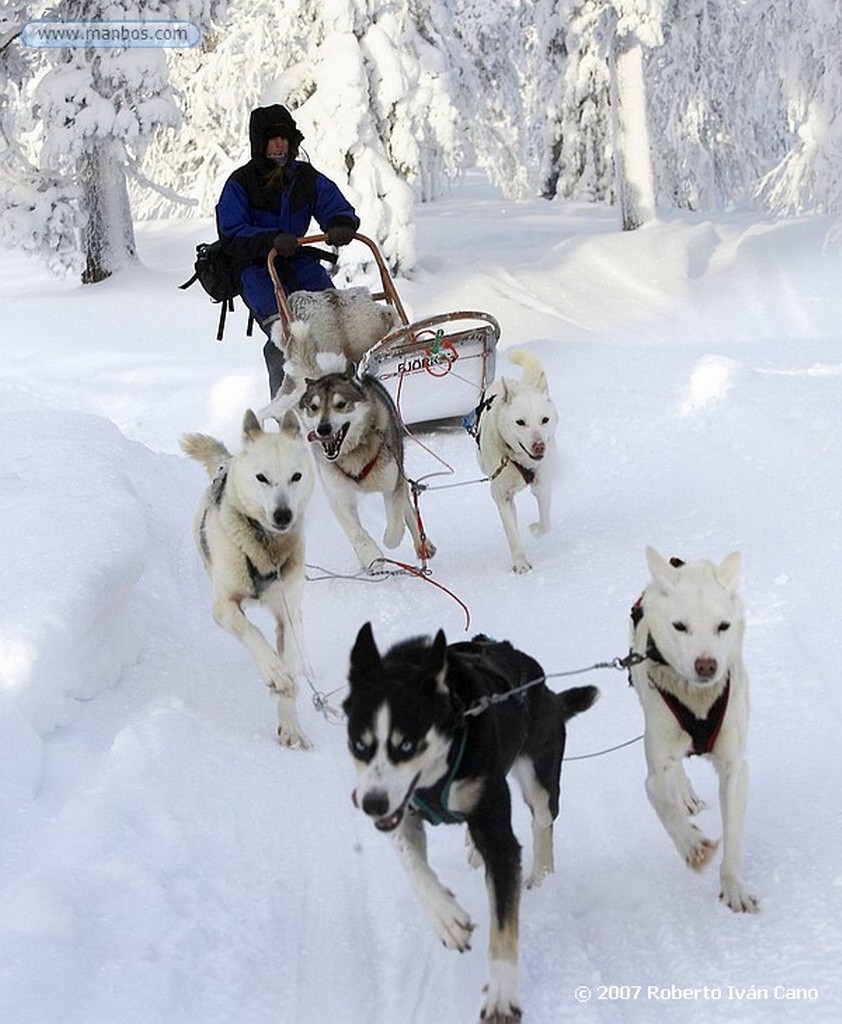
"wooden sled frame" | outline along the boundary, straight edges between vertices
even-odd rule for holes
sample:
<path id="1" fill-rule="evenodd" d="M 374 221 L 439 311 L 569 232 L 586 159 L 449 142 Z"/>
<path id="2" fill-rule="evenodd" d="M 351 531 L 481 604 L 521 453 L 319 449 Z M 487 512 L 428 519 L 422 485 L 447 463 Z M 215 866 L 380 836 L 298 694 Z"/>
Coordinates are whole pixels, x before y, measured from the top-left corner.
<path id="1" fill-rule="evenodd" d="M 488 313 L 468 310 L 434 315 L 410 323 L 387 265 L 376 243 L 365 235 L 355 234 L 354 239 L 368 246 L 379 272 L 382 290 L 371 294 L 372 299 L 392 307 L 398 324 L 365 353 L 358 366 L 358 373 L 367 372 L 378 378 L 390 392 L 404 423 L 431 423 L 457 420 L 470 415 L 493 378 L 497 343 L 500 336 L 499 322 Z M 275 266 L 276 251 L 272 248 L 268 257 L 268 269 L 274 285 L 284 343 L 289 340 L 292 314 Z M 327 242 L 325 233 L 299 238 L 299 245 L 306 246 Z"/>

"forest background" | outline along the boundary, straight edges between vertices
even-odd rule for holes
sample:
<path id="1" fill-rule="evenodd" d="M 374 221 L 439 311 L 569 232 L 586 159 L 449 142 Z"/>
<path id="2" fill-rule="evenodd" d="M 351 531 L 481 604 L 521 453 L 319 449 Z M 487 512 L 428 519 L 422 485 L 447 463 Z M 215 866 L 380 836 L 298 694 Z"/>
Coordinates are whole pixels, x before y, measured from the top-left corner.
<path id="1" fill-rule="evenodd" d="M 73 0 L 49 4 L 4 0 L 0 19 L 0 241 L 42 256 L 53 270 L 96 282 L 135 259 L 134 219 L 209 215 L 225 177 L 247 158 L 247 113 L 256 105 L 279 101 L 293 108 L 314 163 L 345 189 L 361 214 L 364 231 L 378 240 L 395 271 L 410 272 L 416 261 L 412 208 L 440 198 L 471 168 L 481 167 L 506 196 L 617 203 L 624 229 L 676 210 L 721 211 L 752 204 L 776 216 L 842 210 L 842 6 L 833 0 L 501 0 L 492 6 L 481 0 Z M 61 25 L 73 20 L 120 22 L 180 20 L 198 26 L 198 45 L 166 48 L 35 45 L 26 27 L 45 19 Z"/>

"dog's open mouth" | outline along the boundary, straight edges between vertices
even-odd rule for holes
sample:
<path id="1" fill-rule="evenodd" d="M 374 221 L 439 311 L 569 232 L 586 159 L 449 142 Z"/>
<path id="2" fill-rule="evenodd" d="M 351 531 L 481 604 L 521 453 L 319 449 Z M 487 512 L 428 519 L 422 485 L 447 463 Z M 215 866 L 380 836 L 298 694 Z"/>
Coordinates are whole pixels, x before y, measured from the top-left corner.
<path id="1" fill-rule="evenodd" d="M 405 809 L 402 805 L 395 813 L 385 818 L 379 819 L 374 822 L 376 828 L 383 832 L 388 832 L 393 830 L 401 823 Z"/>
<path id="2" fill-rule="evenodd" d="M 338 458 L 342 444 L 348 431 L 349 425 L 346 423 L 338 430 L 327 436 L 322 434 L 315 430 L 310 431 L 308 435 L 307 440 L 312 443 L 317 442 L 321 444 L 325 458 L 330 461 L 334 461 Z"/>
<path id="3" fill-rule="evenodd" d="M 403 800 L 398 808 L 391 814 L 378 818 L 374 819 L 374 824 L 377 829 L 382 832 L 388 832 L 392 831 L 398 827 L 403 819 L 407 807 L 414 793 L 420 777 L 420 772 L 412 781 Z M 354 799 L 355 806 L 359 806 L 355 792 Z"/>

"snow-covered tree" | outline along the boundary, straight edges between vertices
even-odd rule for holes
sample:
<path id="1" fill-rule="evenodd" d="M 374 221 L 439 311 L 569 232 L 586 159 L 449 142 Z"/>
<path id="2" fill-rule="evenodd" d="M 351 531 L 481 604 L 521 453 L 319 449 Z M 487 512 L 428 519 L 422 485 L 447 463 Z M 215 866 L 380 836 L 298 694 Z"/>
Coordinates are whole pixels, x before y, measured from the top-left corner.
<path id="1" fill-rule="evenodd" d="M 472 124 L 471 130 L 478 163 L 506 196 L 516 198 L 527 194 L 534 175 L 530 175 L 530 111 L 528 107 L 528 88 L 525 72 L 527 33 L 533 22 L 534 4 L 528 0 L 501 0 L 493 5 L 484 0 L 452 0 L 454 29 L 460 49 L 470 59 L 472 80 L 468 111 Z"/>
<path id="2" fill-rule="evenodd" d="M 785 156 L 762 180 L 759 192 L 768 206 L 777 213 L 799 213 L 805 211 L 842 212 L 842 6 L 827 0 L 802 0 L 800 17 L 788 40 L 784 70 L 784 85 L 790 129 L 797 135 L 793 145 Z"/>
<path id="3" fill-rule="evenodd" d="M 654 140 L 653 155 L 659 200 L 667 206 L 712 210 L 749 198 L 760 176 L 782 156 L 787 136 L 781 88 L 780 53 L 790 36 L 789 1 L 770 3 L 723 3 L 719 0 L 667 0 L 664 21 L 664 46 L 650 52 L 646 61 L 650 122 Z"/>
<path id="4" fill-rule="evenodd" d="M 0 243 L 43 257 L 52 270 L 59 274 L 71 268 L 79 270 L 79 233 L 82 220 L 79 213 L 78 192 L 72 184 L 63 182 L 54 175 L 37 167 L 31 142 L 35 127 L 27 100 L 31 83 L 43 64 L 41 51 L 20 45 L 20 36 L 25 22 L 37 13 L 35 5 L 16 0 L 8 0 L 0 12 Z"/>
<path id="5" fill-rule="evenodd" d="M 655 198 L 648 121 L 646 88 L 643 71 L 643 46 L 653 47 L 661 44 L 661 0 L 615 0 L 607 18 L 609 36 L 608 45 L 613 125 L 615 185 L 623 230 L 633 230 L 655 216 Z"/>
<path id="6" fill-rule="evenodd" d="M 81 279 L 87 283 L 102 280 L 134 257 L 133 229 L 124 168 L 139 158 L 152 135 L 162 125 L 177 125 L 179 113 L 168 84 L 167 66 L 160 48 L 106 48 L 81 45 L 44 51 L 38 58 L 47 67 L 31 94 L 18 95 L 18 124 L 29 117 L 33 124 L 31 145 L 40 170 L 34 189 L 41 201 L 37 227 L 44 241 L 68 238 L 81 231 L 81 251 L 74 245 L 65 262 L 85 261 Z M 51 19 L 60 23 L 80 22 L 125 23 L 146 20 L 183 20 L 201 24 L 223 5 L 212 0 L 154 0 L 140 4 L 127 0 L 63 0 L 48 10 Z M 6 221 L 34 187 L 12 171 L 2 194 Z M 78 200 L 78 215 L 67 221 L 67 198 Z"/>

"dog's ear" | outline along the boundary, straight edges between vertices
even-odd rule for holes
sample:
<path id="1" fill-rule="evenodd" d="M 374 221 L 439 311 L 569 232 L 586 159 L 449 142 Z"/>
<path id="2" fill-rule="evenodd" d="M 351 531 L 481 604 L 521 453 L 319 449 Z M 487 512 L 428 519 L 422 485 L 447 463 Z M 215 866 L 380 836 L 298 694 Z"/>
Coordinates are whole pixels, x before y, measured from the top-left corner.
<path id="1" fill-rule="evenodd" d="M 428 661 L 428 667 L 435 681 L 436 692 L 449 693 L 446 683 L 447 669 L 447 641 L 443 630 L 439 629 L 429 650 Z"/>
<path id="2" fill-rule="evenodd" d="M 243 429 L 244 440 L 253 440 L 263 433 L 262 427 L 253 410 L 247 409 L 244 416 L 242 429 Z"/>
<path id="3" fill-rule="evenodd" d="M 371 623 L 367 621 L 359 631 L 351 653 L 351 678 L 357 673 L 364 673 L 381 667 L 382 661 L 374 639 Z"/>
<path id="4" fill-rule="evenodd" d="M 298 417 L 292 409 L 287 409 L 280 424 L 280 431 L 295 438 L 299 437 L 301 433 L 301 426 Z"/>
<path id="5" fill-rule="evenodd" d="M 646 560 L 654 583 L 658 586 L 662 593 L 667 594 L 672 590 L 676 578 L 677 570 L 652 547 L 647 545 L 645 551 Z"/>
<path id="6" fill-rule="evenodd" d="M 728 592 L 734 593 L 737 587 L 739 580 L 741 565 L 741 556 L 740 552 L 736 551 L 731 553 L 725 558 L 716 571 L 715 575 L 717 579 Z"/>

